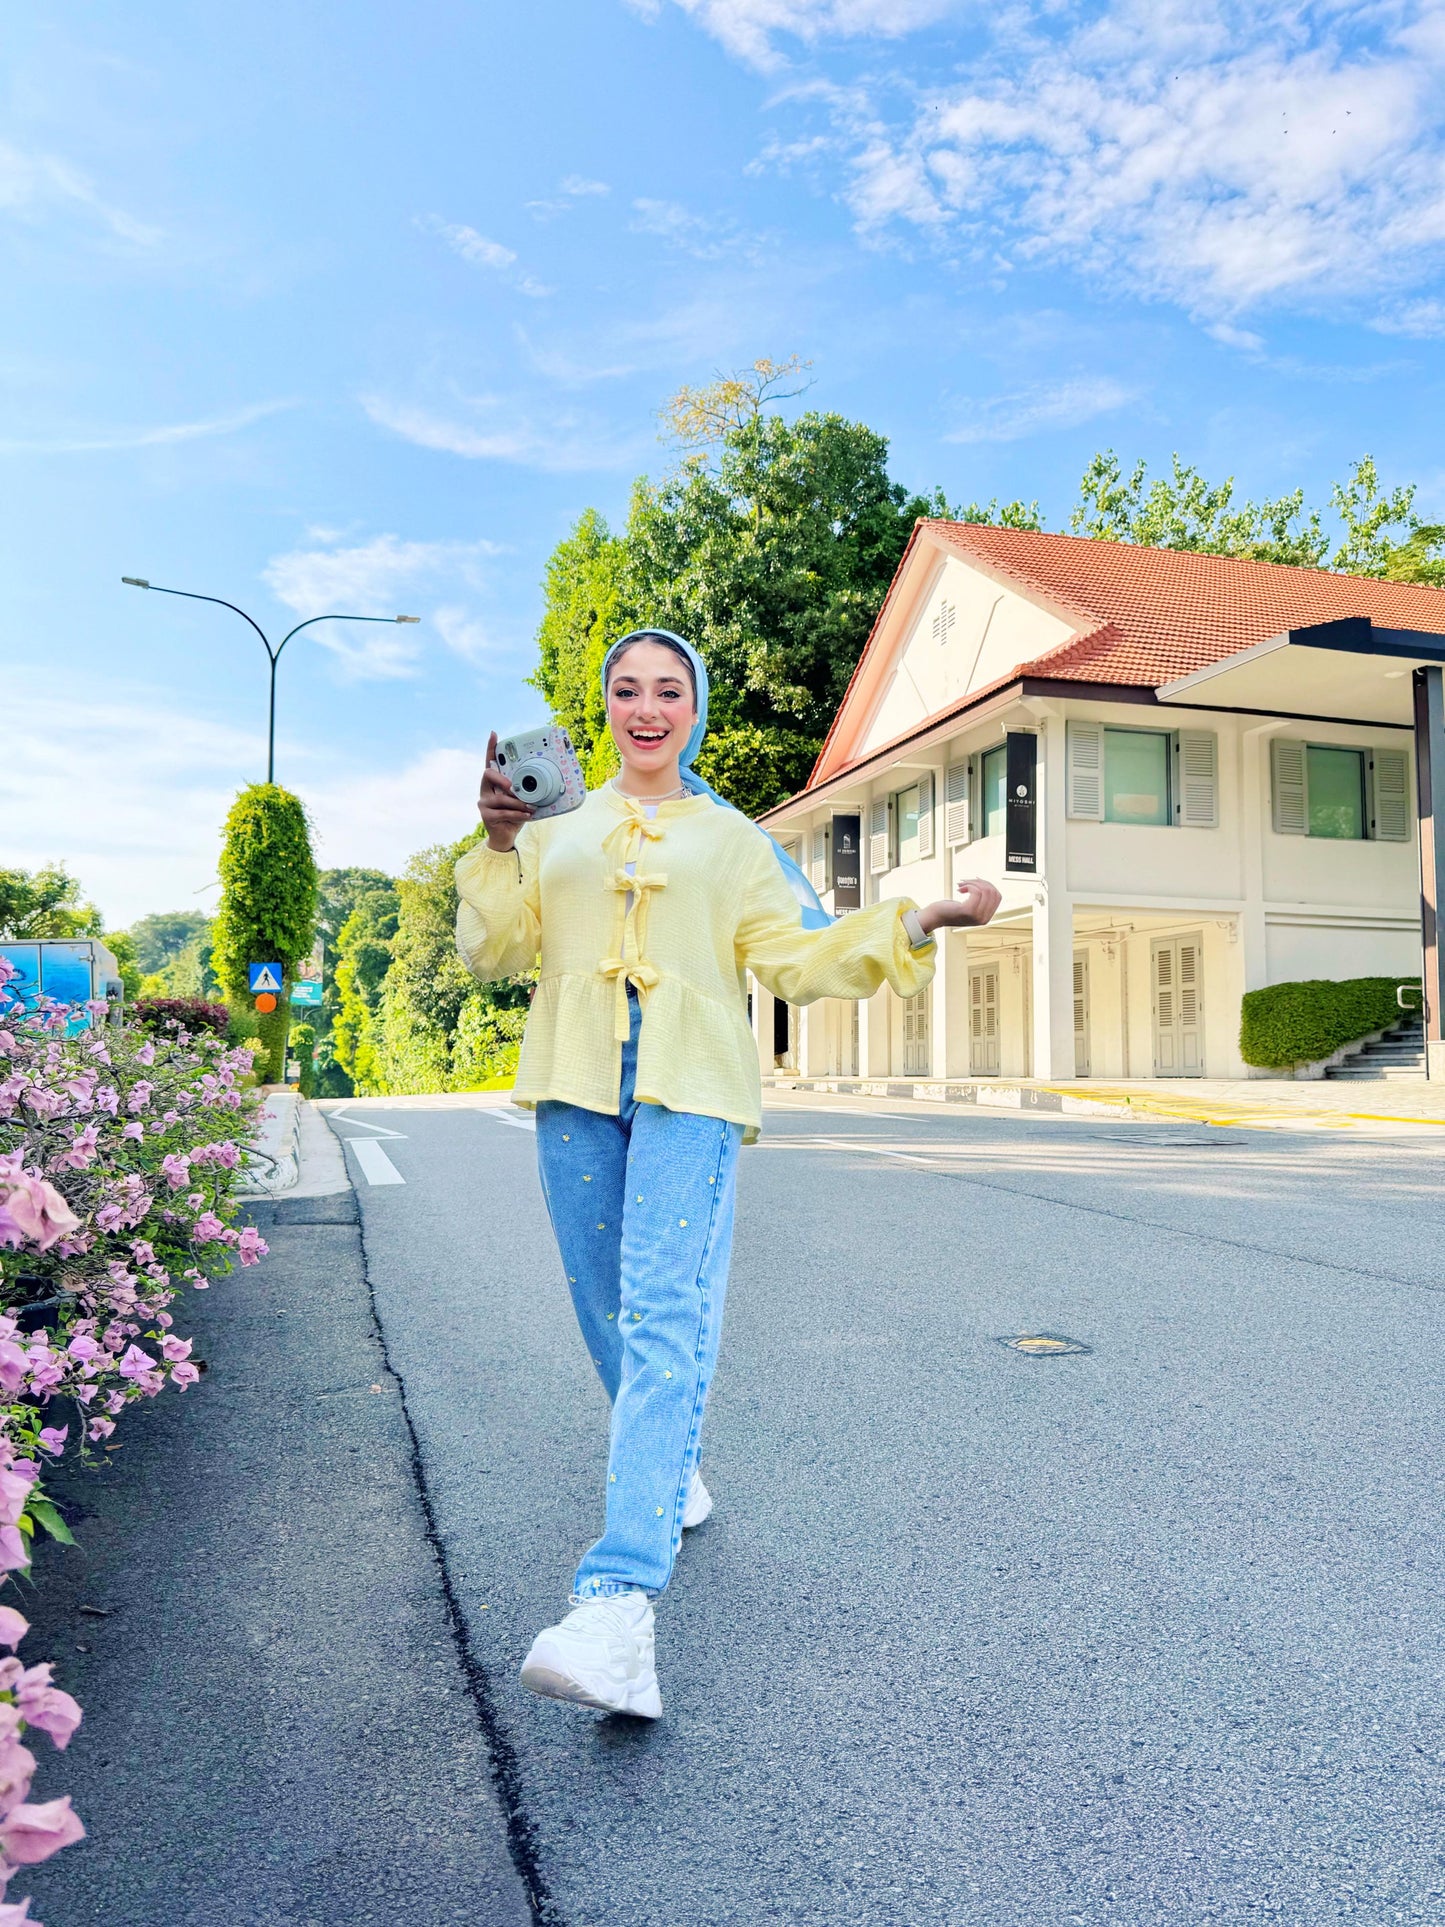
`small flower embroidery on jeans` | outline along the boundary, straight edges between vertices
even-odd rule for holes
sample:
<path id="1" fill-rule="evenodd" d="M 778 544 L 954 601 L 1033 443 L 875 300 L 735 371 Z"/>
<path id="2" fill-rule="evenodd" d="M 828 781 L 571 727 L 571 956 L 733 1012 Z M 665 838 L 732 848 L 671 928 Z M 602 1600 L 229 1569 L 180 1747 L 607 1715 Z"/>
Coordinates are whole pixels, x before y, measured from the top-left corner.
<path id="1" fill-rule="evenodd" d="M 680 1228 L 686 1228 L 688 1221 L 684 1218 L 678 1220 Z"/>
<path id="2" fill-rule="evenodd" d="M 591 1182 L 592 1178 L 591 1174 L 584 1174 L 583 1179 L 584 1182 Z"/>
<path id="3" fill-rule="evenodd" d="M 664 1508 L 660 1506 L 656 1508 L 656 1515 L 660 1517 L 664 1516 Z"/>

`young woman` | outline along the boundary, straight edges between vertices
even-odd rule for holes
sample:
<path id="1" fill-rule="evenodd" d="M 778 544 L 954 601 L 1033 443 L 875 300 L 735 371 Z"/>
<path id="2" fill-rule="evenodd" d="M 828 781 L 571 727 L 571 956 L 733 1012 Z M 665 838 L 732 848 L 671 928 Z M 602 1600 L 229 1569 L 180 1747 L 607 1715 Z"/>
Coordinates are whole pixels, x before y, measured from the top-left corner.
<path id="1" fill-rule="evenodd" d="M 659 1718 L 652 1600 L 666 1588 L 683 1531 L 713 1509 L 698 1470 L 701 1421 L 718 1348 L 731 1245 L 737 1150 L 760 1129 L 760 1065 L 745 1011 L 744 970 L 788 1003 L 869 996 L 884 982 L 906 997 L 932 979 L 938 926 L 986 924 L 1000 900 L 988 882 L 961 883 L 958 902 L 885 901 L 832 922 L 780 846 L 717 795 L 691 767 L 706 728 L 708 683 L 701 657 L 668 632 L 634 631 L 608 652 L 601 680 L 622 770 L 574 811 L 537 822 L 496 765 L 493 733 L 478 801 L 488 840 L 457 862 L 459 954 L 482 982 L 542 967 L 521 1050 L 514 1101 L 535 1108 L 540 1179 L 582 1333 L 612 1404 L 604 1531 L 577 1570 L 571 1612 L 536 1638 L 520 1674 L 530 1690 L 579 1705 Z"/>

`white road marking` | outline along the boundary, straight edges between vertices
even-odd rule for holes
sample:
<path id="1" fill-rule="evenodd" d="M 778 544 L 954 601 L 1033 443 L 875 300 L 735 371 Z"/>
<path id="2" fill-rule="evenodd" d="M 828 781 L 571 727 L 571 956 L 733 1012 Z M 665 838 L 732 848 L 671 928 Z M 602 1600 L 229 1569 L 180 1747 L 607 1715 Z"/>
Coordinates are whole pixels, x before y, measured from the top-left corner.
<path id="1" fill-rule="evenodd" d="M 343 1111 L 331 1112 L 331 1116 L 337 1121 L 376 1132 L 378 1137 L 393 1138 L 404 1138 L 406 1134 L 353 1117 Z"/>
<path id="2" fill-rule="evenodd" d="M 370 1139 L 349 1139 L 349 1144 L 365 1177 L 370 1185 L 405 1184 L 404 1179 L 379 1143 Z"/>
<path id="3" fill-rule="evenodd" d="M 531 1131 L 535 1131 L 535 1116 L 532 1112 L 507 1110 L 496 1108 L 488 1108 L 479 1113 L 513 1127 Z"/>

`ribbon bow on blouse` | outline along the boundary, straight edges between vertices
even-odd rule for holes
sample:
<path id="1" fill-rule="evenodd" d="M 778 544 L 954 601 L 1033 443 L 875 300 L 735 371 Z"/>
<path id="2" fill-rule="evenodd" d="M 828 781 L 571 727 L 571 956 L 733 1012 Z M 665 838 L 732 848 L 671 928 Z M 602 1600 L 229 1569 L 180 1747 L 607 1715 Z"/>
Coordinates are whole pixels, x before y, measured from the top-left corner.
<path id="1" fill-rule="evenodd" d="M 606 887 L 616 892 L 623 903 L 617 954 L 599 961 L 598 973 L 614 980 L 616 987 L 614 1039 L 625 1043 L 630 1033 L 627 985 L 635 985 L 643 1002 L 660 980 L 658 971 L 644 956 L 648 904 L 652 894 L 666 885 L 666 874 L 656 873 L 629 875 L 624 866 L 627 861 L 639 862 L 644 842 L 663 840 L 666 831 L 627 798 L 629 806 L 625 817 L 603 841 L 603 849 L 616 866 L 606 880 Z M 625 900 L 629 892 L 632 899 L 630 906 Z"/>

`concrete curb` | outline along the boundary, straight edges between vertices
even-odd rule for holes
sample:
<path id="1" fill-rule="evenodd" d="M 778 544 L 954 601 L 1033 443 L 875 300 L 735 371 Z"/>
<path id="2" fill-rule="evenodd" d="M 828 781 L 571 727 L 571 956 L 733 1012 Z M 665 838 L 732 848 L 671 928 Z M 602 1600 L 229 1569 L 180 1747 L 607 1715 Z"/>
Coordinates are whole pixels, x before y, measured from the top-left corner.
<path id="1" fill-rule="evenodd" d="M 256 1135 L 250 1142 L 245 1162 L 246 1188 L 237 1195 L 243 1197 L 276 1197 L 295 1187 L 300 1175 L 299 1139 L 301 1099 L 294 1090 L 279 1085 L 263 1087 L 264 1105 Z"/>

